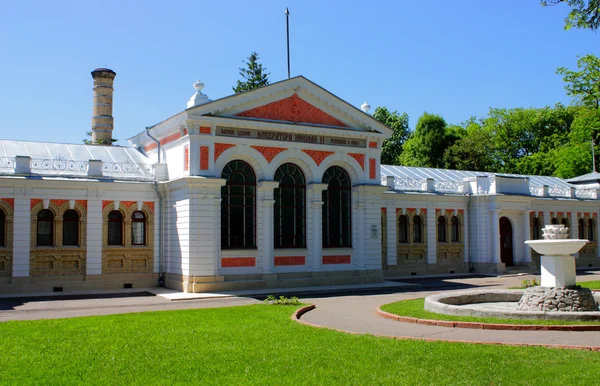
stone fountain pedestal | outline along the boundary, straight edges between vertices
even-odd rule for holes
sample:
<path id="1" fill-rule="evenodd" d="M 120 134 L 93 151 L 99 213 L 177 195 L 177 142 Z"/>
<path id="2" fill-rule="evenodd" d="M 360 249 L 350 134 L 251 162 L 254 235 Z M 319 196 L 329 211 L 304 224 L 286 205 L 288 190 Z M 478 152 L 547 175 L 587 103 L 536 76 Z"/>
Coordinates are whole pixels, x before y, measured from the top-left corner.
<path id="1" fill-rule="evenodd" d="M 576 287 L 576 279 L 575 258 L 571 255 L 581 249 L 589 240 L 568 239 L 568 229 L 563 225 L 547 225 L 543 231 L 545 240 L 531 240 L 524 242 L 541 255 L 541 285 L 527 288 L 518 304 L 518 310 L 523 311 L 599 311 L 598 306 L 590 289 Z"/>

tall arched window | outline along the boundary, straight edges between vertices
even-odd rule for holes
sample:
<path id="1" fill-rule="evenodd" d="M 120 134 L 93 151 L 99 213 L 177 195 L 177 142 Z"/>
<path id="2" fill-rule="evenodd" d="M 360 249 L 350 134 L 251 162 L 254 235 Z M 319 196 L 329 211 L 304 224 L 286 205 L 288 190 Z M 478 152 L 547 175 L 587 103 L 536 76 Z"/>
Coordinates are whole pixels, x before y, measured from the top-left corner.
<path id="1" fill-rule="evenodd" d="M 589 241 L 593 241 L 595 239 L 594 232 L 594 220 L 590 218 L 587 223 L 588 229 L 588 239 Z"/>
<path id="2" fill-rule="evenodd" d="M 557 225 L 558 223 L 556 218 L 552 218 L 551 220 L 551 224 L 553 225 Z"/>
<path id="3" fill-rule="evenodd" d="M 540 239 L 540 222 L 538 217 L 534 217 L 532 223 L 532 228 L 533 226 L 532 232 L 532 236 L 531 234 L 532 240 L 535 240 Z"/>
<path id="4" fill-rule="evenodd" d="M 43 209 L 38 213 L 37 224 L 37 246 L 49 246 L 53 245 L 53 234 L 54 216 L 53 212 L 47 209 Z"/>
<path id="5" fill-rule="evenodd" d="M 447 227 L 446 218 L 443 216 L 439 216 L 438 219 L 438 242 L 445 242 L 447 241 L 446 232 L 446 225 Z"/>
<path id="6" fill-rule="evenodd" d="M 235 160 L 228 163 L 224 168 L 220 177 L 227 180 L 226 185 L 221 188 L 221 249 L 231 249 L 256 248 L 256 206 L 255 202 L 256 192 L 256 178 L 253 170 L 250 165 L 243 161 Z"/>
<path id="7" fill-rule="evenodd" d="M 454 242 L 459 242 L 460 240 L 460 222 L 458 217 L 454 215 L 451 219 L 451 241 Z"/>
<path id="8" fill-rule="evenodd" d="M 578 222 L 578 227 L 579 225 L 578 232 L 578 238 L 580 239 L 584 239 L 585 237 L 585 223 L 583 219 L 579 219 Z"/>
<path id="9" fill-rule="evenodd" d="M 6 239 L 5 235 L 6 225 L 6 216 L 4 211 L 0 209 L 0 246 L 6 246 Z"/>
<path id="10" fill-rule="evenodd" d="M 346 171 L 340 167 L 334 166 L 326 170 L 323 177 L 322 182 L 328 184 L 328 188 L 322 192 L 323 203 L 322 212 L 322 223 L 323 247 L 351 247 L 351 181 Z"/>
<path id="11" fill-rule="evenodd" d="M 423 241 L 423 233 L 422 235 L 423 228 L 423 224 L 422 219 L 420 215 L 418 215 L 413 218 L 413 242 L 418 243 L 422 243 Z"/>
<path id="12" fill-rule="evenodd" d="M 77 211 L 72 209 L 66 211 L 63 216 L 63 245 L 70 246 L 74 246 L 79 245 L 79 215 Z"/>
<path id="13" fill-rule="evenodd" d="M 112 210 L 108 215 L 108 245 L 123 245 L 123 216 L 120 211 L 116 210 Z"/>
<path id="14" fill-rule="evenodd" d="M 146 245 L 146 218 L 145 214 L 141 211 L 137 211 L 132 214 L 132 245 Z"/>
<path id="15" fill-rule="evenodd" d="M 398 242 L 401 243 L 407 243 L 409 242 L 408 233 L 408 219 L 406 215 L 400 215 L 398 221 Z"/>
<path id="16" fill-rule="evenodd" d="M 561 220 L 561 224 L 565 226 L 565 227 L 569 227 L 569 224 L 567 219 L 566 218 L 562 218 Z"/>
<path id="17" fill-rule="evenodd" d="M 278 188 L 274 190 L 275 203 L 274 208 L 274 248 L 302 248 L 306 247 L 305 230 L 305 195 L 306 187 L 304 175 L 298 166 L 290 163 L 287 163 L 280 166 L 275 173 L 274 180 L 280 183 Z"/>

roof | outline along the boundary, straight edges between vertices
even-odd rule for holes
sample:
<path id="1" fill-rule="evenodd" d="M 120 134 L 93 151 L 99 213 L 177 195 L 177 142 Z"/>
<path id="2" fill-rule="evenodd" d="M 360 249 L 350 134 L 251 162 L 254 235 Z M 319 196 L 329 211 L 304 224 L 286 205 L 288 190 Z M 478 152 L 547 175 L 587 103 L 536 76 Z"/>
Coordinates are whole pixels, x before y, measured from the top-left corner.
<path id="1" fill-rule="evenodd" d="M 153 163 L 136 149 L 132 147 L 109 146 L 40 142 L 18 141 L 12 140 L 0 140 L 0 174 L 15 174 L 15 156 L 27 156 L 31 158 L 30 166 L 32 175 L 63 177 L 86 177 L 88 172 L 89 160 L 98 160 L 102 162 L 102 176 L 113 179 L 122 180 L 154 180 Z"/>
<path id="2" fill-rule="evenodd" d="M 595 171 L 594 172 L 568 179 L 566 181 L 572 184 L 585 184 L 596 183 L 600 182 L 600 173 L 599 173 Z"/>
<path id="3" fill-rule="evenodd" d="M 393 176 L 402 179 L 423 180 L 427 178 L 431 178 L 435 181 L 454 182 L 462 182 L 464 178 L 469 178 L 479 176 L 501 176 L 517 178 L 528 178 L 531 186 L 541 186 L 546 185 L 550 187 L 569 188 L 573 186 L 561 178 L 555 177 L 528 175 L 495 173 L 444 169 L 387 165 L 381 165 L 381 178 L 384 179 L 388 176 Z"/>

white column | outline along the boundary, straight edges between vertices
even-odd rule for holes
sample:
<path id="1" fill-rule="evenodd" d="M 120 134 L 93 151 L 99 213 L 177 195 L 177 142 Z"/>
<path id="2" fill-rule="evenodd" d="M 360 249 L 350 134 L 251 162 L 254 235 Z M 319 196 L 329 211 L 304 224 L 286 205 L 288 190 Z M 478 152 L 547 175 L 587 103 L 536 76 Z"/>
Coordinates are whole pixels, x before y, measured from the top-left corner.
<path id="1" fill-rule="evenodd" d="M 525 240 L 531 240 L 530 220 L 530 216 L 531 210 L 525 210 L 523 214 L 523 234 Z M 531 248 L 527 244 L 523 243 L 524 252 L 523 256 L 525 257 L 523 263 L 528 264 L 532 262 L 531 253 Z"/>
<path id="2" fill-rule="evenodd" d="M 30 209 L 30 198 L 15 198 L 14 203 L 13 244 L 13 277 L 25 277 L 29 276 L 30 264 L 30 230 L 31 226 Z"/>
<path id="3" fill-rule="evenodd" d="M 322 194 L 323 190 L 327 189 L 327 184 L 317 183 L 308 184 L 307 191 L 308 193 L 309 191 L 310 203 L 309 207 L 312 212 L 311 214 L 312 220 L 312 229 L 307 234 L 307 245 L 310 249 L 310 254 L 312 261 L 312 271 L 320 271 L 322 267 L 322 207 L 323 203 L 322 198 Z M 309 267 L 309 263 L 307 260 L 307 268 Z"/>
<path id="4" fill-rule="evenodd" d="M 356 258 L 356 262 L 355 267 L 359 269 L 366 269 L 365 250 L 365 217 L 366 205 L 365 201 L 361 199 L 362 200 L 357 201 L 354 212 L 356 215 L 358 227 L 358 240 L 353 240 L 353 258 Z"/>
<path id="5" fill-rule="evenodd" d="M 427 265 L 435 265 L 437 262 L 437 249 L 436 226 L 437 225 L 436 218 L 435 207 L 430 204 L 427 209 L 427 215 L 426 213 L 427 223 L 426 231 L 427 237 Z"/>
<path id="6" fill-rule="evenodd" d="M 259 208 L 262 212 L 262 223 L 257 225 L 262 228 L 262 273 L 271 273 L 274 265 L 274 237 L 273 226 L 274 220 L 273 209 L 275 201 L 274 200 L 274 189 L 279 186 L 279 182 L 273 181 L 262 181 L 257 184 L 260 200 Z"/>
<path id="7" fill-rule="evenodd" d="M 492 249 L 492 262 L 497 264 L 501 263 L 500 250 L 500 242 L 499 219 L 499 210 L 492 210 L 491 213 L 491 236 L 490 234 Z"/>
<path id="8" fill-rule="evenodd" d="M 387 221 L 386 225 L 387 239 L 387 265 L 397 265 L 397 227 L 396 212 L 395 203 L 393 200 L 387 202 Z"/>
<path id="9" fill-rule="evenodd" d="M 463 234 L 464 256 L 464 261 L 465 263 L 469 263 L 470 246 L 469 242 L 470 236 L 468 230 L 470 229 L 469 226 L 469 216 L 470 214 L 467 209 L 464 210 L 463 223 L 462 225 L 463 229 Z"/>
<path id="10" fill-rule="evenodd" d="M 86 264 L 86 275 L 98 275 L 102 274 L 102 240 L 103 236 L 102 231 L 102 200 L 95 198 L 87 200 L 87 227 L 86 234 L 87 246 L 86 251 L 87 255 Z"/>
<path id="11" fill-rule="evenodd" d="M 577 212 L 575 211 L 571 212 L 571 216 L 568 220 L 570 224 L 569 235 L 570 239 L 578 239 L 579 237 L 579 220 L 577 216 Z M 576 258 L 580 257 L 579 256 L 579 252 L 577 252 L 572 255 Z M 584 224 L 584 231 L 585 229 L 585 222 Z"/>
<path id="12" fill-rule="evenodd" d="M 598 219 L 600 219 L 600 211 L 598 212 L 597 212 L 595 217 L 593 217 L 594 225 L 594 227 L 596 231 L 596 242 L 600 244 L 600 229 Z M 597 258 L 600 258 L 600 248 L 597 248 Z"/>
<path id="13" fill-rule="evenodd" d="M 550 212 L 548 211 L 544 211 L 543 214 L 544 223 L 544 227 L 551 224 Z"/>

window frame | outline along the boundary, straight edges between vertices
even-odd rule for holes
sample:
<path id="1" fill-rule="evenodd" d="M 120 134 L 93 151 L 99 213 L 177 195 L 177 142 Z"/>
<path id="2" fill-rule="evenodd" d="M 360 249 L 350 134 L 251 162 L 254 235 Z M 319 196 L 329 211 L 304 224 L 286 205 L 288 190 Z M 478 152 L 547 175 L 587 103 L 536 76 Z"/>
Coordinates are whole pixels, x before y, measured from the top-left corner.
<path id="1" fill-rule="evenodd" d="M 5 247 L 7 246 L 6 239 L 6 231 L 7 227 L 6 218 L 7 217 L 5 211 L 2 209 L 0 209 L 0 247 Z"/>
<path id="2" fill-rule="evenodd" d="M 340 166 L 332 166 L 327 169 L 323 175 L 322 182 L 328 185 L 326 189 L 322 191 L 322 248 L 352 248 L 352 183 L 348 172 Z M 332 234 L 332 219 L 337 219 L 339 226 L 339 234 Z M 331 184 L 334 179 L 338 179 L 339 185 Z M 340 200 L 336 204 L 336 197 Z M 340 192 L 334 195 L 334 192 Z"/>
<path id="3" fill-rule="evenodd" d="M 54 229 L 55 221 L 55 216 L 53 211 L 49 209 L 42 209 L 37 213 L 36 234 L 36 246 L 40 246 L 45 247 L 54 246 L 54 239 L 55 233 Z M 40 233 L 40 223 L 49 223 L 50 234 L 48 239 L 48 243 L 41 243 L 40 238 L 41 234 Z M 48 219 L 40 219 L 40 215 L 47 213 L 50 215 Z"/>
<path id="4" fill-rule="evenodd" d="M 280 183 L 278 187 L 274 189 L 274 197 L 275 201 L 273 215 L 274 249 L 307 248 L 306 231 L 306 178 L 301 168 L 293 163 L 285 163 L 278 167 L 274 175 L 274 180 Z M 293 219 L 284 219 L 282 208 L 293 208 Z M 293 225 L 293 235 L 288 235 L 284 226 L 287 221 L 291 221 Z M 294 180 L 295 184 L 282 183 L 289 174 Z M 292 200 L 293 205 L 283 205 L 284 201 Z M 284 239 L 291 239 L 291 245 L 285 242 Z M 301 217 L 300 231 L 298 230 L 299 222 L 298 217 Z M 283 192 L 289 192 L 291 189 L 292 195 L 288 196 Z M 301 198 L 301 206 L 297 205 Z"/>
<path id="5" fill-rule="evenodd" d="M 437 242 L 440 243 L 446 243 L 448 242 L 447 235 L 447 221 L 446 217 L 442 215 L 438 217 L 437 224 Z"/>
<path id="6" fill-rule="evenodd" d="M 459 217 L 457 216 L 452 216 L 452 217 L 450 221 L 451 232 L 450 238 L 450 242 L 455 243 L 460 243 L 461 241 L 460 228 L 461 222 Z"/>
<path id="7" fill-rule="evenodd" d="M 588 240 L 590 241 L 590 242 L 595 240 L 594 234 L 595 222 L 593 218 L 589 218 L 586 225 L 587 225 Z"/>
<path id="8" fill-rule="evenodd" d="M 532 240 L 537 240 L 541 238 L 540 236 L 541 230 L 540 225 L 540 221 L 538 217 L 533 217 L 532 222 L 532 236 L 531 234 Z"/>
<path id="9" fill-rule="evenodd" d="M 419 214 L 413 217 L 413 239 L 413 243 L 418 244 L 420 244 L 424 243 L 423 232 L 423 220 L 422 216 Z"/>
<path id="10" fill-rule="evenodd" d="M 401 214 L 398 218 L 398 243 L 404 244 L 408 244 L 410 243 L 409 232 L 409 226 L 410 222 L 407 215 L 403 215 Z M 404 222 L 404 224 L 401 223 L 402 219 Z"/>
<path id="11" fill-rule="evenodd" d="M 108 213 L 107 218 L 107 246 L 124 246 L 124 218 L 123 213 L 119 210 L 113 210 Z M 119 243 L 115 243 L 111 238 L 111 224 L 117 224 L 118 222 L 120 229 L 119 235 L 120 235 Z M 111 214 L 116 213 L 119 215 L 120 219 L 111 218 Z"/>
<path id="12" fill-rule="evenodd" d="M 74 209 L 69 209 L 64 212 L 62 220 L 63 222 L 62 226 L 63 230 L 62 235 L 62 246 L 80 246 L 80 216 L 78 211 Z M 75 224 L 74 228 L 75 232 L 75 243 L 73 244 L 66 243 L 67 240 L 65 238 L 67 234 L 67 224 L 74 224 Z M 67 218 L 66 216 L 71 213 L 75 213 L 76 218 Z"/>
<path id="13" fill-rule="evenodd" d="M 256 195 L 257 188 L 256 175 L 253 168 L 247 162 L 240 160 L 232 160 L 225 165 L 220 176 L 228 181 L 221 188 L 221 249 L 225 250 L 246 249 L 257 249 L 257 244 L 256 232 L 257 224 Z M 238 232 L 231 232 L 232 226 L 232 208 L 241 208 L 242 223 L 233 222 L 234 226 L 241 226 L 241 236 L 231 235 Z M 232 183 L 232 177 L 237 174 L 243 175 L 243 183 Z M 232 205 L 231 202 L 236 197 L 242 200 L 242 205 Z M 232 194 L 232 189 L 241 187 L 243 194 Z M 248 235 L 247 230 L 251 225 L 252 233 Z M 248 209 L 251 209 L 252 215 L 248 217 Z M 250 198 L 252 202 L 249 206 L 247 202 Z"/>
<path id="14" fill-rule="evenodd" d="M 131 215 L 131 244 L 134 246 L 147 246 L 147 218 L 146 214 L 142 211 L 134 211 Z M 135 228 L 134 224 L 138 224 L 142 222 L 142 243 L 135 243 Z M 142 215 L 141 219 L 133 218 L 138 213 Z"/>

